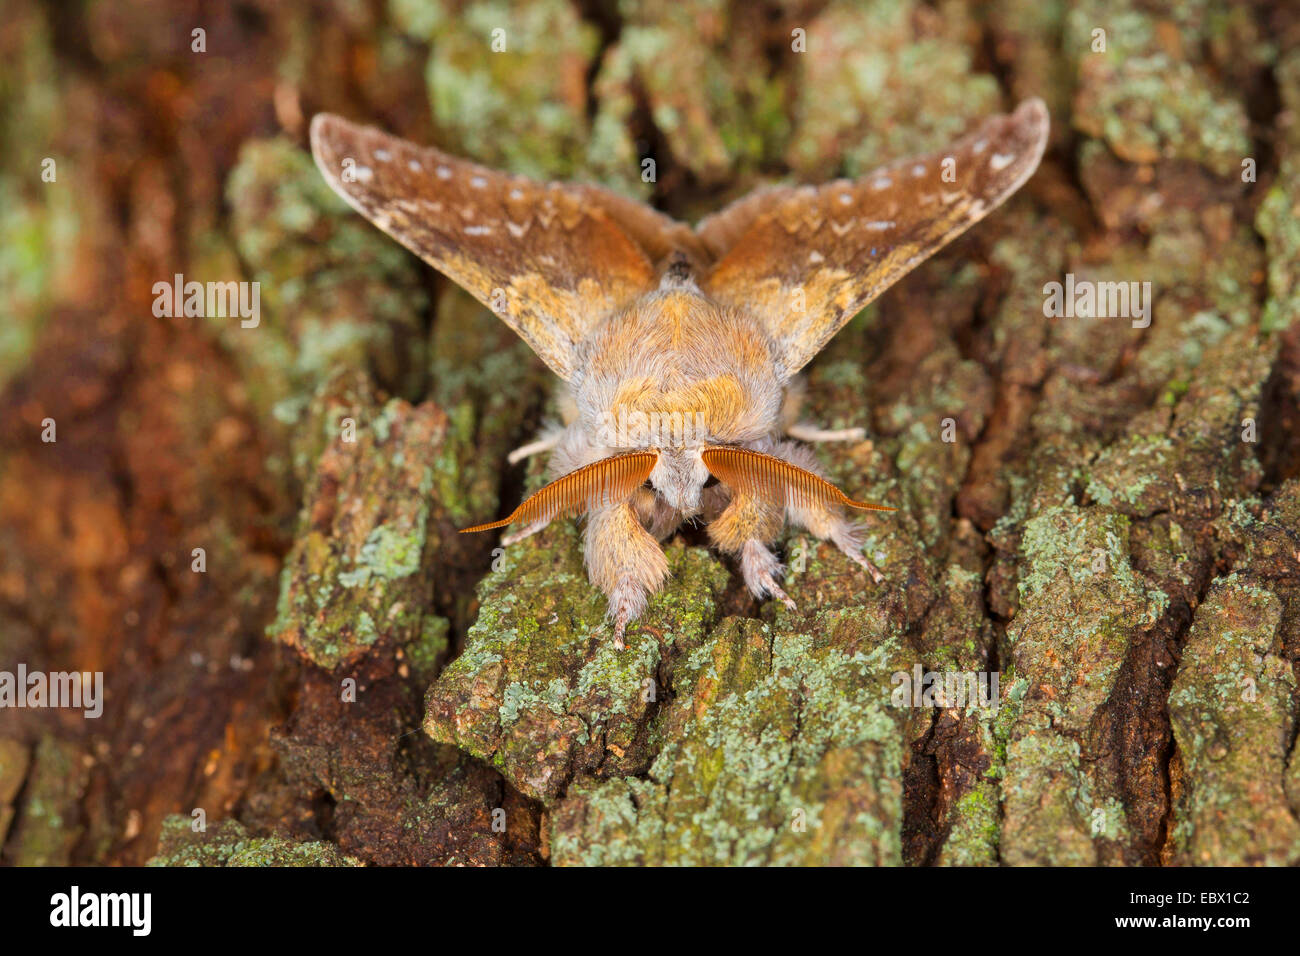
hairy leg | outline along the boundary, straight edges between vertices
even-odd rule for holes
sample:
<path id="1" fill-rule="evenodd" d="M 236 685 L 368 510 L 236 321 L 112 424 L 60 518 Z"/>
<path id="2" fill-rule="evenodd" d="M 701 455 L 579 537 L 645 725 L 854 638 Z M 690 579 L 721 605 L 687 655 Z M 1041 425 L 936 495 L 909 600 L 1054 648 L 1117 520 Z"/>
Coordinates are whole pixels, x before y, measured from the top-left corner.
<path id="1" fill-rule="evenodd" d="M 844 509 L 837 505 L 829 506 L 815 505 L 810 507 L 789 507 L 786 512 L 791 523 L 807 530 L 817 538 L 831 541 L 845 554 L 867 572 L 876 584 L 884 582 L 884 575 L 862 552 L 865 527 L 845 514 Z M 810 450 L 793 442 L 778 442 L 772 449 L 772 454 L 823 477 L 824 470 Z"/>
<path id="2" fill-rule="evenodd" d="M 757 539 L 750 539 L 744 543 L 741 553 L 741 566 L 742 576 L 752 593 L 761 599 L 769 594 L 779 600 L 790 610 L 796 610 L 796 604 L 780 586 L 777 581 L 785 569 L 773 552 Z"/>
<path id="3" fill-rule="evenodd" d="M 668 573 L 667 560 L 655 538 L 643 527 L 631 505 L 624 503 L 598 509 L 590 513 L 585 534 L 586 563 L 590 579 L 609 597 L 608 615 L 614 621 L 614 640 L 616 648 L 623 649 L 626 625 L 643 613 L 650 595 L 660 588 Z"/>
<path id="4" fill-rule="evenodd" d="M 782 601 L 788 607 L 794 610 L 794 603 L 776 581 L 784 569 L 767 545 L 779 535 L 784 519 L 781 504 L 736 494 L 719 516 L 708 525 L 708 535 L 717 548 L 726 553 L 739 555 L 742 575 L 751 592 L 760 599 L 771 595 Z"/>

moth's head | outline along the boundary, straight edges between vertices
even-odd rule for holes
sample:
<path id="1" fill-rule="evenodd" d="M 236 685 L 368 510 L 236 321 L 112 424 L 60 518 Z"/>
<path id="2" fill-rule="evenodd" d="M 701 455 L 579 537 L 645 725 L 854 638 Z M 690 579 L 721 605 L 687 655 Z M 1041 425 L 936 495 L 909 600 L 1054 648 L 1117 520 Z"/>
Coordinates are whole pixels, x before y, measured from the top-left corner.
<path id="1" fill-rule="evenodd" d="M 594 438 L 597 445 L 623 453 L 640 450 L 654 451 L 658 456 L 648 481 L 661 500 L 688 516 L 699 512 L 702 491 L 711 476 L 701 456 L 706 447 L 753 441 L 770 432 L 775 406 L 755 398 L 739 376 L 729 371 L 666 387 L 652 376 L 636 376 L 621 382 L 610 404 L 603 410 Z"/>
<path id="2" fill-rule="evenodd" d="M 711 476 L 702 459 L 702 447 L 680 449 L 665 448 L 661 450 L 649 478 L 650 484 L 661 499 L 685 515 L 695 515 L 700 509 L 702 491 Z"/>

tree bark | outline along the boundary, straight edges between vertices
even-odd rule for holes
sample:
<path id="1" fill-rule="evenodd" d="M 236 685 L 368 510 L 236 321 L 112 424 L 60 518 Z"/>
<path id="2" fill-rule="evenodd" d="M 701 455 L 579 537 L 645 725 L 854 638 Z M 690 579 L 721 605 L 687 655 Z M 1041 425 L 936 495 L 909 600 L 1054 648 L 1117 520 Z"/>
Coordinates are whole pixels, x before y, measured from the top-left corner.
<path id="1" fill-rule="evenodd" d="M 304 3 L 65 5 L 9 0 L 0 48 L 15 83 L 0 85 L 0 260 L 5 316 L 0 342 L 0 669 L 104 672 L 105 710 L 0 709 L 0 859 L 15 864 L 1032 864 L 1300 864 L 1300 755 L 1296 754 L 1300 584 L 1300 12 L 1283 3 L 894 3 L 616 4 L 538 0 L 503 18 L 505 51 L 492 51 L 490 3 Z M 982 117 L 1036 94 L 1049 102 L 1054 134 L 1041 171 L 1010 203 L 855 318 L 808 368 L 808 417 L 829 428 L 865 427 L 868 440 L 818 447 L 829 476 L 852 495 L 903 506 L 870 522 L 866 548 L 887 578 L 879 587 L 832 547 L 792 532 L 783 545 L 794 612 L 749 598 L 734 567 L 688 530 L 666 547 L 673 577 L 615 651 L 571 521 L 509 548 L 455 530 L 506 514 L 542 473 L 504 460 L 555 413 L 554 384 L 542 364 L 493 316 L 345 208 L 322 181 L 305 149 L 306 122 L 324 108 L 530 176 L 595 179 L 691 221 L 769 180 L 821 181 L 944 144 Z M 1045 316 L 1047 283 L 1150 282 L 1151 320 Z M 157 315 L 154 283 L 258 281 L 261 319 Z M 997 706 L 901 706 L 897 692 L 925 672 L 997 675 Z"/>

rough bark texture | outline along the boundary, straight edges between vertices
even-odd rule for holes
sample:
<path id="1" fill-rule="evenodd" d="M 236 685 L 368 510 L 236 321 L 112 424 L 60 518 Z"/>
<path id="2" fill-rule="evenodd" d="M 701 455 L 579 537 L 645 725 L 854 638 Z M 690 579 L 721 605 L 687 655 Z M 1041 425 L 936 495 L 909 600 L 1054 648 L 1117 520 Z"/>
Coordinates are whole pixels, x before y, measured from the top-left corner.
<path id="1" fill-rule="evenodd" d="M 71 710 L 0 710 L 0 859 L 8 863 L 316 864 L 850 863 L 885 864 L 1300 864 L 1297 666 L 1300 632 L 1300 11 L 1285 3 L 1195 2 L 681 2 L 442 2 L 48 3 L 7 0 L 0 52 L 0 669 L 104 671 L 106 706 L 98 721 Z M 327 190 L 305 151 L 305 121 L 326 108 L 529 175 L 596 179 L 690 220 L 764 182 L 861 174 L 882 160 L 940 146 L 983 115 L 1043 95 L 1053 113 L 1053 144 L 1040 172 L 1011 203 L 856 318 L 809 368 L 810 417 L 829 427 L 865 426 L 870 440 L 818 449 L 831 476 L 854 496 L 906 504 L 872 523 L 867 548 L 888 579 L 878 588 L 835 549 L 792 533 L 784 546 L 797 613 L 749 599 L 734 569 L 687 533 L 667 547 L 673 579 L 615 652 L 571 521 L 507 550 L 454 529 L 504 514 L 542 474 L 504 461 L 554 410 L 543 365 L 492 316 L 353 214 Z M 1154 320 L 1044 317 L 1044 284 L 1077 279 L 1151 282 Z M 154 317 L 154 282 L 258 280 L 262 319 Z M 922 671 L 998 671 L 1000 707 L 894 707 L 895 674 Z"/>

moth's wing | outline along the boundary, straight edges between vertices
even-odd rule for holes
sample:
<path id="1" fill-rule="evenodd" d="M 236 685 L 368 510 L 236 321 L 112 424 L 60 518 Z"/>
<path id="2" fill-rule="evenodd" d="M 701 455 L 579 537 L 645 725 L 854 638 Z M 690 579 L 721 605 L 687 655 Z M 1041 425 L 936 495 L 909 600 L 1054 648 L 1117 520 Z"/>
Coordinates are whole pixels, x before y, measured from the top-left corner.
<path id="1" fill-rule="evenodd" d="M 333 189 L 355 209 L 494 311 L 564 380 L 574 373 L 575 347 L 601 318 L 625 306 L 656 285 L 652 259 L 610 213 L 609 192 L 598 198 L 586 187 L 540 182 L 496 171 L 328 114 L 318 114 L 311 123 L 311 145 L 316 164 Z M 636 220 L 648 236 L 654 217 Z"/>
<path id="2" fill-rule="evenodd" d="M 753 191 L 700 221 L 695 230 L 697 237 L 707 250 L 712 260 L 720 260 L 753 225 L 757 218 L 779 204 L 795 196 L 799 187 L 785 186 L 764 186 Z"/>
<path id="3" fill-rule="evenodd" d="M 781 354 L 784 374 L 793 375 L 810 360 L 849 319 L 893 283 L 1001 204 L 1031 176 L 1040 162 L 1047 140 L 1050 119 L 1041 99 L 1023 102 L 1012 114 L 991 118 L 946 150 L 890 164 L 860 179 L 838 181 L 819 187 L 780 188 L 761 191 L 701 223 L 698 235 L 720 257 L 699 285 L 721 304 L 744 308 L 759 318 Z"/>
<path id="4" fill-rule="evenodd" d="M 682 252 L 701 265 L 710 262 L 714 259 L 691 227 L 645 204 L 598 186 L 586 184 L 571 184 L 566 187 L 592 204 L 599 205 L 645 253 L 651 263 L 659 265 L 673 252 Z"/>

